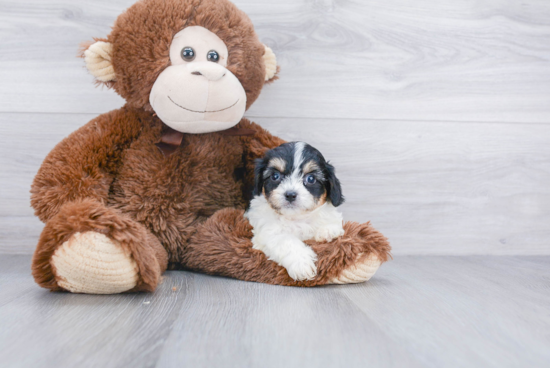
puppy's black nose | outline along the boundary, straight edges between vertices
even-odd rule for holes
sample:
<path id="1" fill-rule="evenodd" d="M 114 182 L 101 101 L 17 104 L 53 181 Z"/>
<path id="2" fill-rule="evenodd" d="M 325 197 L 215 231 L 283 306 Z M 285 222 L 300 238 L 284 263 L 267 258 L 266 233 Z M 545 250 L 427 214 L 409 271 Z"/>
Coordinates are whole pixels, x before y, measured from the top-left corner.
<path id="1" fill-rule="evenodd" d="M 297 195 L 297 193 L 293 191 L 288 191 L 285 193 L 285 197 L 288 202 L 292 202 L 296 199 Z"/>

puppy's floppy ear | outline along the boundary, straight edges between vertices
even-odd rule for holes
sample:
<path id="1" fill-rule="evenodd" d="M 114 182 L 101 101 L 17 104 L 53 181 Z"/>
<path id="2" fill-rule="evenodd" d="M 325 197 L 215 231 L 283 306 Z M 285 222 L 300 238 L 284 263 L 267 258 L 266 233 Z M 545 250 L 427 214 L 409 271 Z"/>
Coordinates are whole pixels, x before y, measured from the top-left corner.
<path id="1" fill-rule="evenodd" d="M 267 166 L 267 161 L 264 159 L 256 159 L 255 162 L 255 171 L 254 169 L 255 177 L 255 181 L 253 193 L 254 196 L 258 196 L 262 194 L 263 183 L 264 179 L 263 178 L 263 174 Z"/>
<path id="2" fill-rule="evenodd" d="M 327 180 L 327 188 L 330 199 L 334 207 L 338 207 L 340 205 L 344 203 L 344 195 L 343 197 L 341 186 L 339 181 L 335 174 L 335 170 L 333 166 L 329 163 L 326 164 Z"/>

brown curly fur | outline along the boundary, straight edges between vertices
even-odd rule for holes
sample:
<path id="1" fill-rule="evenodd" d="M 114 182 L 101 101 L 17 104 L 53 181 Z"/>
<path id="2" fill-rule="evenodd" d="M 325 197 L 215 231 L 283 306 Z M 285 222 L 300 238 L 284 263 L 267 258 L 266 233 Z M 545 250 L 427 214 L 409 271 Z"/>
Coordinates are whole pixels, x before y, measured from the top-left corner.
<path id="1" fill-rule="evenodd" d="M 192 236 L 183 258 L 183 263 L 189 268 L 212 274 L 232 277 L 248 281 L 256 281 L 260 280 L 265 283 L 292 286 L 313 286 L 326 284 L 329 280 L 339 275 L 341 271 L 372 253 L 377 254 L 382 262 L 388 261 L 390 248 L 386 238 L 372 227 L 369 223 L 363 224 L 348 222 L 344 224 L 345 235 L 329 243 L 316 243 L 312 241 L 307 242 L 318 255 L 318 274 L 314 280 L 301 282 L 295 281 L 289 277 L 286 270 L 275 263 L 266 259 L 264 253 L 258 250 L 252 249 L 252 228 L 248 222 L 243 216 L 244 211 L 235 209 L 225 209 L 219 211 L 198 227 L 196 233 Z M 360 253 L 365 255 L 358 259 Z"/>
<path id="2" fill-rule="evenodd" d="M 52 290 L 61 290 L 55 280 L 55 271 L 52 267 L 50 260 L 55 250 L 77 232 L 95 231 L 106 235 L 120 243 L 122 247 L 132 255 L 137 264 L 140 277 L 139 281 L 133 291 L 153 291 L 160 280 L 161 274 L 166 270 L 168 261 L 167 254 L 157 238 L 150 233 L 144 226 L 113 208 L 107 207 L 93 199 L 88 198 L 67 203 L 61 209 L 47 224 L 41 235 L 38 247 L 33 258 L 33 275 L 37 283 Z"/>
<path id="3" fill-rule="evenodd" d="M 137 3 L 119 16 L 111 34 L 104 40 L 113 44 L 113 65 L 117 80 L 106 84 L 112 87 L 133 107 L 144 108 L 150 112 L 149 96 L 152 86 L 162 71 L 170 65 L 169 49 L 174 35 L 187 26 L 202 26 L 210 30 L 223 40 L 228 48 L 229 56 L 227 68 L 240 80 L 246 92 L 248 109 L 259 95 L 265 80 L 265 67 L 263 59 L 265 48 L 258 38 L 249 17 L 228 0 L 145 0 Z"/>
<path id="4" fill-rule="evenodd" d="M 169 63 L 168 52 L 173 35 L 186 26 L 201 25 L 216 33 L 227 44 L 229 51 L 228 69 L 236 75 L 244 86 L 250 106 L 258 96 L 264 83 L 263 48 L 247 16 L 226 0 L 141 0 L 121 15 L 106 40 L 113 44 L 113 59 L 116 81 L 107 83 L 129 102 L 122 108 L 99 116 L 59 143 L 45 159 L 32 185 L 31 202 L 36 214 L 46 225 L 41 235 L 33 260 L 33 274 L 37 283 L 52 290 L 60 290 L 50 259 L 55 250 L 76 232 L 97 231 L 117 240 L 132 256 L 138 265 L 140 276 L 136 290 L 153 291 L 167 266 L 184 268 L 251 281 L 284 285 L 311 286 L 323 284 L 358 261 L 359 253 L 365 257 L 374 252 L 383 262 L 388 259 L 390 248 L 386 239 L 368 224 L 346 223 L 344 237 L 327 244 L 309 242 L 318 255 L 318 276 L 312 281 L 296 282 L 289 277 L 285 269 L 268 260 L 262 252 L 252 249 L 250 224 L 242 217 L 252 191 L 254 160 L 284 142 L 245 118 L 236 127 L 255 130 L 252 136 L 234 136 L 215 133 L 193 135 L 185 134 L 181 145 L 170 157 L 164 157 L 155 145 L 167 128 L 150 109 L 148 97 L 155 79 Z"/>

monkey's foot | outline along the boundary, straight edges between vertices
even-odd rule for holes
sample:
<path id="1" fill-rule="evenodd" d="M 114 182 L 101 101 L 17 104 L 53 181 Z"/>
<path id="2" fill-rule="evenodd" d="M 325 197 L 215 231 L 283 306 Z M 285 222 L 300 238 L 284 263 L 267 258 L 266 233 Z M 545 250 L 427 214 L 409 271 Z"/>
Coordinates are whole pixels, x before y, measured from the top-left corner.
<path id="1" fill-rule="evenodd" d="M 381 262 L 375 254 L 371 254 L 362 260 L 342 271 L 339 276 L 331 279 L 327 284 L 339 284 L 360 283 L 369 280 L 376 272 L 380 266 Z M 362 253 L 358 255 L 358 259 L 361 259 Z"/>
<path id="2" fill-rule="evenodd" d="M 119 293 L 130 290 L 136 286 L 139 277 L 137 264 L 128 252 L 116 241 L 98 232 L 90 231 L 82 233 L 76 233 L 72 236 L 56 250 L 51 259 L 52 264 L 58 285 L 65 289 L 74 293 L 105 294 Z"/>

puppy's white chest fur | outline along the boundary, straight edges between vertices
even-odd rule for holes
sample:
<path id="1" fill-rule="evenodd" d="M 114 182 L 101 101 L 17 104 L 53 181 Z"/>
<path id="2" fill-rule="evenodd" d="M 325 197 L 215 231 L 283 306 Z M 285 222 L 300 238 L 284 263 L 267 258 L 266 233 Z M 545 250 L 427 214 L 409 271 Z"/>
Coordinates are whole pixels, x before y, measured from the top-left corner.
<path id="1" fill-rule="evenodd" d="M 330 241 L 344 234 L 342 215 L 331 203 L 327 202 L 313 211 L 297 214 L 291 217 L 284 216 L 276 212 L 269 204 L 264 196 L 256 196 L 251 202 L 250 208 L 245 215 L 253 227 L 254 236 L 252 240 L 254 248 L 263 251 L 269 259 L 274 261 L 287 269 L 289 276 L 296 280 L 306 280 L 314 278 L 317 272 L 315 263 L 317 259 L 315 252 L 302 241 L 313 239 L 317 241 Z"/>

